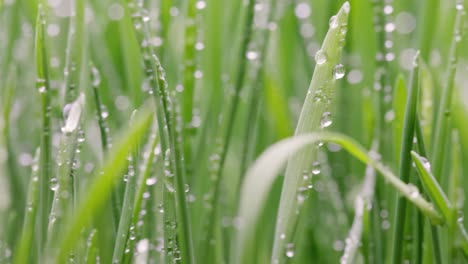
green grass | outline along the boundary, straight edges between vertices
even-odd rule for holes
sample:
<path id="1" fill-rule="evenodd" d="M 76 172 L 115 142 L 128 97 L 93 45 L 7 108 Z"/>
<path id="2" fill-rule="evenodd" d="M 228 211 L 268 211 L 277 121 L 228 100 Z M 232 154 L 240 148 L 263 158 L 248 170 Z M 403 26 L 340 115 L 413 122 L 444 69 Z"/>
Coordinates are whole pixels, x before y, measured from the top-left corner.
<path id="1" fill-rule="evenodd" d="M 467 56 L 465 1 L 341 0 L 320 1 L 304 0 L 192 0 L 14 1 L 0 0 L 0 231 L 0 263 L 384 263 L 464 263 L 468 260 L 467 205 L 464 201 L 468 184 L 466 177 L 468 153 Z"/>

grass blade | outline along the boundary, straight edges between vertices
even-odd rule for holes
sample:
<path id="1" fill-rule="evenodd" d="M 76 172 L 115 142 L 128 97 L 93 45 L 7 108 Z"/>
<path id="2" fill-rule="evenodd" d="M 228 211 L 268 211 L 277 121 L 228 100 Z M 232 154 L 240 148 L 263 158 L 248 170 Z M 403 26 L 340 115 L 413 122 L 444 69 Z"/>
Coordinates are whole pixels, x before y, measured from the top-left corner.
<path id="1" fill-rule="evenodd" d="M 413 146 L 413 139 L 415 127 L 417 102 L 419 89 L 419 77 L 420 73 L 419 68 L 419 56 L 417 53 L 413 60 L 414 64 L 412 71 L 411 78 L 406 105 L 400 151 L 399 170 L 399 177 L 404 182 L 408 182 L 409 180 L 411 169 L 411 156 L 410 152 Z M 395 225 L 393 236 L 392 259 L 393 263 L 397 264 L 403 262 L 402 257 L 403 247 L 401 243 L 403 240 L 406 215 L 406 200 L 401 197 L 397 197 L 396 204 L 396 212 L 394 221 Z M 419 196 L 419 193 L 414 194 Z"/>
<path id="2" fill-rule="evenodd" d="M 454 213 L 452 204 L 432 173 L 431 170 L 431 165 L 426 158 L 413 151 L 411 153 L 419 173 L 421 179 L 427 192 L 441 213 L 450 229 L 456 228 L 459 233 L 461 237 L 461 245 L 465 255 L 468 257 L 468 236 L 466 236 L 466 231 L 463 225 L 453 220 L 454 216 L 456 220 L 456 216 Z"/>
<path id="3" fill-rule="evenodd" d="M 132 152 L 150 125 L 152 118 L 152 113 L 148 108 L 144 108 L 135 118 L 134 125 L 122 135 L 121 140 L 117 142 L 113 148 L 113 152 L 108 156 L 101 170 L 97 170 L 87 190 L 87 194 L 78 205 L 76 212 L 72 215 L 69 211 L 64 220 L 63 236 L 55 242 L 59 247 L 58 255 L 49 255 L 50 258 L 56 257 L 56 262 L 63 262 L 69 252 L 77 242 L 80 237 L 82 228 L 86 226 L 96 213 L 102 206 L 108 198 L 115 183 L 122 174 L 126 167 L 128 153 Z"/>
<path id="4" fill-rule="evenodd" d="M 423 183 L 425 188 L 437 207 L 444 216 L 450 215 L 452 210 L 452 206 L 442 189 L 435 178 L 430 171 L 431 170 L 431 166 L 428 160 L 420 155 L 414 151 L 411 151 L 412 158 L 416 165 L 417 170 L 421 180 Z"/>
<path id="5" fill-rule="evenodd" d="M 35 47 L 36 63 L 36 73 L 37 77 L 36 82 L 36 87 L 41 97 L 41 122 L 42 128 L 40 148 L 39 179 L 39 196 L 38 221 L 38 239 L 41 250 L 43 246 L 41 244 L 46 241 L 46 236 L 48 219 L 48 213 L 50 209 L 51 196 L 51 191 L 49 188 L 49 181 L 51 178 L 51 153 L 52 149 L 51 142 L 51 99 L 49 77 L 48 58 L 44 35 L 46 21 L 44 15 L 41 5 L 39 7 L 36 25 Z"/>
<path id="6" fill-rule="evenodd" d="M 355 254 L 359 247 L 364 226 L 364 216 L 365 212 L 371 205 L 374 194 L 375 182 L 375 178 L 376 174 L 374 168 L 367 166 L 364 179 L 363 186 L 361 189 L 360 194 L 356 197 L 354 205 L 355 210 L 355 214 L 352 226 L 349 232 L 349 234 L 346 240 L 346 245 L 344 249 L 343 254 L 340 260 L 340 264 L 349 264 L 354 263 L 355 259 Z"/>
<path id="7" fill-rule="evenodd" d="M 255 240 L 253 238 L 254 230 L 258 220 L 259 213 L 265 201 L 266 196 L 274 180 L 284 164 L 290 156 L 304 148 L 318 142 L 332 142 L 339 145 L 357 159 L 371 166 L 382 175 L 387 182 L 417 207 L 435 224 L 440 224 L 444 221 L 437 211 L 436 212 L 431 204 L 419 195 L 414 195 L 420 192 L 415 186 L 404 183 L 379 161 L 374 160 L 360 144 L 348 137 L 340 134 L 328 132 L 317 132 L 297 136 L 283 140 L 269 147 L 256 161 L 247 172 L 243 186 L 239 211 L 239 215 L 241 226 L 236 239 L 235 247 L 233 257 L 236 259 L 231 263 L 242 263 L 245 251 L 252 246 Z"/>
<path id="8" fill-rule="evenodd" d="M 109 114 L 106 110 L 105 106 L 101 101 L 101 97 L 99 89 L 101 84 L 101 77 L 99 72 L 97 68 L 92 64 L 90 65 L 91 71 L 91 83 L 93 92 L 93 96 L 96 109 L 96 112 L 101 140 L 101 144 L 103 152 L 103 156 L 105 157 L 112 144 L 106 120 Z M 112 202 L 113 225 L 116 231 L 119 221 L 120 212 L 121 204 L 120 193 L 118 188 L 114 188 L 112 193 L 111 204 Z"/>
<path id="9" fill-rule="evenodd" d="M 35 223 L 39 199 L 39 183 L 38 179 L 39 175 L 39 159 L 40 153 L 39 149 L 35 153 L 35 158 L 32 165 L 32 172 L 29 185 L 28 192 L 27 203 L 24 221 L 23 225 L 23 229 L 17 245 L 13 263 L 20 264 L 25 263 L 29 263 L 30 253 L 32 250 L 33 239 L 35 227 Z"/>
<path id="10" fill-rule="evenodd" d="M 62 131 L 61 140 L 59 148 L 59 153 L 57 159 L 57 175 L 51 177 L 51 188 L 54 192 L 54 196 L 51 210 L 49 218 L 47 246 L 51 246 L 52 244 L 57 238 L 59 228 L 63 220 L 64 214 L 68 208 L 74 208 L 74 201 L 73 170 L 74 158 L 76 154 L 76 150 L 78 139 L 78 132 L 82 113 L 84 106 L 84 97 L 83 95 L 70 105 L 70 109 L 68 111 L 64 127 L 62 127 Z M 48 250 L 53 250 L 49 248 Z"/>
<path id="11" fill-rule="evenodd" d="M 317 52 L 316 57 L 317 65 L 315 69 L 295 133 L 297 135 L 318 130 L 331 124 L 329 108 L 334 98 L 333 94 L 334 92 L 336 79 L 342 77 L 341 73 L 336 71 L 341 71 L 343 66 L 339 64 L 344 40 L 347 28 L 346 29 L 350 7 L 347 1 L 341 8 L 337 15 L 331 18 L 330 29 L 323 43 L 321 50 Z M 311 148 L 295 154 L 289 159 L 285 175 L 277 219 L 272 257 L 272 261 L 282 263 L 285 256 L 283 253 L 286 245 L 290 239 L 297 222 L 297 216 L 295 212 L 297 208 L 296 192 L 300 185 L 300 180 L 304 171 L 310 171 L 313 161 L 315 161 L 316 149 Z"/>
<path id="12" fill-rule="evenodd" d="M 97 238 L 97 230 L 95 229 L 93 229 L 90 234 L 87 241 L 87 245 L 85 259 L 85 263 L 88 264 L 99 263 L 98 261 L 98 257 Z"/>
<path id="13" fill-rule="evenodd" d="M 462 2 L 458 2 L 455 9 L 457 9 L 454 28 L 450 50 L 448 70 L 446 83 L 443 88 L 435 124 L 435 130 L 433 134 L 432 143 L 431 159 L 432 169 L 436 179 L 441 179 L 441 175 L 443 171 L 443 167 L 444 157 L 447 155 L 445 145 L 446 147 L 450 124 L 450 113 L 452 110 L 452 99 L 454 88 L 455 76 L 457 68 L 457 64 L 459 55 L 462 45 L 461 39 L 463 38 L 465 30 L 464 24 L 465 18 L 465 11 Z"/>

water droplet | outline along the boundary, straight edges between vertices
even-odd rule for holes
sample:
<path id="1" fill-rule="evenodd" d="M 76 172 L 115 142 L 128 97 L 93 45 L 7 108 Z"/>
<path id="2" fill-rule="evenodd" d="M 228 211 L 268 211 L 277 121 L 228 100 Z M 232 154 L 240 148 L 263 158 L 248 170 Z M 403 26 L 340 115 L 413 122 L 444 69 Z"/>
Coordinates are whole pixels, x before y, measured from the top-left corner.
<path id="1" fill-rule="evenodd" d="M 247 59 L 250 60 L 256 60 L 258 57 L 258 52 L 254 51 L 248 51 L 246 55 Z"/>
<path id="2" fill-rule="evenodd" d="M 341 64 L 337 64 L 333 69 L 333 77 L 336 79 L 340 79 L 344 77 L 345 73 L 345 69 L 343 65 Z"/>
<path id="3" fill-rule="evenodd" d="M 342 7 L 345 12 L 345 13 L 349 13 L 350 11 L 350 6 L 349 2 L 345 2 L 343 5 L 343 7 Z"/>
<path id="4" fill-rule="evenodd" d="M 418 188 L 415 186 L 411 184 L 408 184 L 409 194 L 409 195 L 411 199 L 415 199 L 419 197 L 420 194 Z"/>
<path id="5" fill-rule="evenodd" d="M 388 22 L 390 23 L 385 24 L 385 29 L 384 27 L 385 32 L 390 33 L 394 31 L 396 27 L 394 23 Z"/>
<path id="6" fill-rule="evenodd" d="M 394 9 L 393 8 L 391 5 L 385 5 L 383 9 L 384 13 L 384 14 L 388 15 L 392 14 Z"/>
<path id="7" fill-rule="evenodd" d="M 321 123 L 321 127 L 324 128 L 328 127 L 332 124 L 331 113 L 327 111 L 322 114 Z"/>
<path id="8" fill-rule="evenodd" d="M 324 64 L 327 60 L 327 56 L 325 52 L 326 51 L 318 50 L 315 55 L 315 59 L 317 64 L 320 65 Z"/>
<path id="9" fill-rule="evenodd" d="M 155 177 L 150 177 L 152 178 L 147 178 L 146 181 L 146 185 L 151 186 L 155 184 L 156 184 L 157 180 L 157 178 Z"/>
<path id="10" fill-rule="evenodd" d="M 311 9 L 308 3 L 302 2 L 303 3 L 298 3 L 295 8 L 295 14 L 297 18 L 301 19 L 305 19 L 309 17 L 311 13 Z"/>
<path id="11" fill-rule="evenodd" d="M 158 212 L 163 213 L 164 213 L 164 209 L 163 204 L 159 204 L 157 207 Z"/>
<path id="12" fill-rule="evenodd" d="M 336 16 L 332 16 L 329 21 L 329 25 L 331 29 L 334 29 L 338 27 L 338 23 L 337 18 Z"/>
<path id="13" fill-rule="evenodd" d="M 57 178 L 54 177 L 50 179 L 50 188 L 52 191 L 56 191 L 58 188 L 58 182 Z"/>
<path id="14" fill-rule="evenodd" d="M 202 10 L 206 8 L 206 2 L 202 0 L 198 1 L 197 1 L 195 6 L 196 6 L 197 9 Z"/>
<path id="15" fill-rule="evenodd" d="M 290 243 L 289 242 L 286 246 L 286 256 L 289 258 L 293 258 L 295 254 L 294 249 L 294 244 Z"/>
<path id="16" fill-rule="evenodd" d="M 312 171 L 311 171 L 313 175 L 317 175 L 320 174 L 321 170 L 321 163 L 317 161 L 315 161 L 314 163 L 313 161 L 312 167 Z"/>
<path id="17" fill-rule="evenodd" d="M 429 161 L 424 157 L 421 157 L 422 164 L 426 170 L 431 171 L 431 165 Z"/>

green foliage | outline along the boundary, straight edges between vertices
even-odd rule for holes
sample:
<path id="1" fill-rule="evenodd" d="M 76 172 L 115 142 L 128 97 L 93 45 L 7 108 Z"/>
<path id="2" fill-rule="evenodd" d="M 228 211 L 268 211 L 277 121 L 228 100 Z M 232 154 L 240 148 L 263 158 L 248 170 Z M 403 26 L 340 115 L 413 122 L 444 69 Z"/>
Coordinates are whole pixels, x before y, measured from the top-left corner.
<path id="1" fill-rule="evenodd" d="M 468 237 L 465 218 L 468 208 L 464 198 L 468 183 L 464 176 L 468 171 L 468 142 L 467 67 L 465 1 L 339 0 L 320 1 L 304 0 L 164 0 L 156 1 L 74 0 L 48 1 L 0 0 L 0 251 L 0 263 L 390 263 L 465 263 L 468 258 Z"/>

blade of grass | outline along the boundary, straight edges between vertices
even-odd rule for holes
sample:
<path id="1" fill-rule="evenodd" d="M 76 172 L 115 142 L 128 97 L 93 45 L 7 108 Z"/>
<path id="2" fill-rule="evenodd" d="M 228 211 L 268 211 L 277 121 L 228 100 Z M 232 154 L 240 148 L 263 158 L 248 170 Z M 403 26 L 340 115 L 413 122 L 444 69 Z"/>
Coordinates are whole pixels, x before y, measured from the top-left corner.
<path id="1" fill-rule="evenodd" d="M 406 106 L 404 118 L 400 151 L 399 170 L 399 177 L 404 182 L 408 182 L 411 170 L 411 156 L 410 152 L 412 148 L 415 125 L 418 94 L 420 86 L 419 81 L 419 77 L 420 73 L 419 68 L 419 54 L 417 54 L 413 59 L 413 66 L 411 75 L 411 79 L 406 102 Z M 402 262 L 403 245 L 401 244 L 403 240 L 405 225 L 407 201 L 401 197 L 397 197 L 396 202 L 396 212 L 394 220 L 395 226 L 392 241 L 393 239 L 392 252 L 392 263 L 398 264 Z M 414 195 L 420 196 L 419 192 Z"/>
<path id="2" fill-rule="evenodd" d="M 364 226 L 364 218 L 365 210 L 371 206 L 374 194 L 375 184 L 375 175 L 376 177 L 375 169 L 370 166 L 367 166 L 364 179 L 360 193 L 356 198 L 354 205 L 355 210 L 355 214 L 352 226 L 349 232 L 347 239 L 345 239 L 346 243 L 342 256 L 340 260 L 340 264 L 347 264 L 354 263 L 355 259 L 355 254 L 359 247 Z"/>
<path id="3" fill-rule="evenodd" d="M 453 213 L 453 208 L 452 204 L 432 173 L 431 170 L 431 165 L 427 159 L 421 156 L 417 152 L 412 151 L 411 153 L 417 169 L 425 188 L 444 218 L 445 221 L 449 227 L 453 229 L 457 226 L 458 230 L 457 230 L 461 236 L 462 249 L 463 249 L 466 256 L 468 256 L 466 249 L 468 249 L 468 237 L 463 235 L 467 233 L 463 225 L 459 225 L 456 220 L 457 215 Z"/>
<path id="4" fill-rule="evenodd" d="M 334 93 L 337 71 L 343 70 L 339 63 L 345 36 L 348 16 L 351 7 L 347 1 L 335 16 L 331 18 L 330 27 L 321 49 L 317 52 L 316 57 L 317 64 L 313 74 L 309 89 L 298 123 L 295 134 L 297 135 L 318 130 L 331 124 L 329 108 L 334 98 L 333 93 Z M 284 252 L 286 244 L 289 243 L 292 234 L 297 222 L 297 217 L 296 210 L 298 209 L 296 195 L 304 171 L 310 171 L 312 164 L 316 157 L 316 148 L 311 148 L 302 151 L 290 157 L 286 170 L 277 219 L 272 257 L 272 262 L 278 262 L 282 263 L 286 256 Z"/>
<path id="5" fill-rule="evenodd" d="M 188 0 L 186 7 L 185 28 L 183 74 L 183 89 L 182 96 L 183 100 L 182 109 L 182 120 L 184 128 L 184 154 L 187 164 L 191 165 L 191 144 L 192 140 L 191 131 L 191 124 L 193 113 L 195 83 L 196 57 L 196 48 L 197 33 L 196 6 L 197 0 Z M 190 171 L 190 167 L 186 169 Z"/>
<path id="6" fill-rule="evenodd" d="M 155 154 L 156 148 L 159 142 L 159 138 L 156 132 L 151 135 L 152 137 L 149 148 L 146 153 L 148 154 L 144 161 L 143 168 L 138 179 L 137 190 L 135 201 L 133 206 L 132 221 L 130 226 L 137 228 L 140 215 L 145 192 L 151 185 L 156 184 L 156 178 L 149 178 L 151 174 L 154 165 L 156 161 L 157 155 Z M 125 254 L 125 258 L 129 258 L 124 263 L 130 263 L 134 250 L 135 242 L 137 238 L 128 240 L 128 245 L 129 253 Z"/>
<path id="7" fill-rule="evenodd" d="M 127 155 L 134 150 L 135 146 L 144 138 L 144 135 L 150 125 L 153 116 L 151 112 L 148 108 L 143 108 L 135 118 L 134 125 L 123 134 L 114 146 L 112 151 L 107 158 L 101 170 L 97 170 L 92 177 L 92 181 L 87 189 L 87 195 L 83 197 L 83 200 L 78 203 L 78 207 L 73 215 L 69 211 L 65 216 L 64 225 L 60 237 L 55 242 L 59 250 L 53 254 L 47 256 L 50 260 L 55 259 L 58 263 L 62 262 L 66 259 L 68 252 L 72 249 L 79 239 L 81 235 L 82 228 L 85 227 L 97 212 L 103 205 L 110 195 L 112 188 L 127 166 Z"/>
<path id="8" fill-rule="evenodd" d="M 452 210 L 452 206 L 442 189 L 435 178 L 430 171 L 431 169 L 431 165 L 427 159 L 421 156 L 417 153 L 415 151 L 411 151 L 412 159 L 414 161 L 421 180 L 425 188 L 439 210 L 444 216 L 449 216 Z"/>
<path id="9" fill-rule="evenodd" d="M 85 260 L 85 263 L 88 264 L 99 263 L 98 260 L 98 256 L 99 254 L 97 246 L 97 230 L 93 228 L 90 233 L 87 240 Z"/>
<path id="10" fill-rule="evenodd" d="M 237 234 L 232 263 L 242 263 L 243 253 L 247 247 L 252 246 L 255 240 L 253 239 L 254 230 L 258 220 L 259 213 L 265 201 L 266 196 L 274 180 L 284 164 L 290 156 L 304 148 L 319 142 L 332 142 L 339 145 L 357 159 L 371 166 L 382 175 L 383 178 L 396 190 L 410 201 L 421 210 L 421 212 L 429 218 L 433 224 L 439 224 L 443 223 L 443 219 L 430 203 L 419 195 L 414 195 L 420 191 L 412 185 L 405 183 L 392 173 L 388 168 L 378 161 L 373 159 L 361 145 L 354 140 L 342 134 L 327 132 L 317 132 L 296 136 L 281 141 L 269 147 L 256 161 L 247 172 L 243 186 L 239 211 L 238 215 L 240 220 L 240 230 Z"/>
<path id="11" fill-rule="evenodd" d="M 39 183 L 38 179 L 39 175 L 39 159 L 40 153 L 39 148 L 36 152 L 34 160 L 32 166 L 32 171 L 28 191 L 27 203 L 25 212 L 25 216 L 23 224 L 23 229 L 17 245 L 14 257 L 13 263 L 18 264 L 29 263 L 30 257 L 30 252 L 32 251 L 32 247 L 34 234 L 36 217 L 39 199 L 38 193 L 39 187 Z"/>
<path id="12" fill-rule="evenodd" d="M 183 145 L 182 135 L 180 129 L 182 129 L 182 125 L 180 113 L 177 104 L 176 98 L 169 93 L 165 72 L 158 58 L 150 45 L 142 45 L 141 47 L 147 75 L 150 80 L 151 90 L 156 104 L 159 130 L 163 152 L 163 158 L 166 159 L 166 151 L 169 156 L 170 168 L 174 173 L 176 177 L 168 177 L 171 182 L 174 181 L 178 226 L 177 230 L 179 237 L 180 248 L 182 259 L 195 263 L 191 225 L 189 212 L 185 194 L 185 175 Z M 149 39 L 150 36 L 147 23 L 150 19 L 142 13 L 143 7 L 142 2 L 136 1 L 130 1 L 131 9 L 136 13 L 132 14 L 135 29 L 138 39 Z"/>
<path id="13" fill-rule="evenodd" d="M 244 85 L 244 80 L 246 72 L 246 67 L 247 63 L 246 56 L 249 44 L 252 36 L 255 0 L 248 0 L 245 6 L 246 15 L 242 29 L 242 35 L 241 44 L 238 57 L 240 60 L 235 78 L 234 91 L 231 103 L 223 115 L 226 119 L 218 135 L 219 139 L 218 142 L 221 142 L 221 152 L 219 156 L 219 165 L 216 169 L 214 176 L 213 191 L 213 195 L 210 202 L 212 208 L 208 215 L 207 222 L 208 220 L 208 229 L 204 242 L 204 251 L 202 257 L 204 259 L 210 258 L 212 252 L 216 252 L 211 241 L 215 241 L 216 230 L 217 228 L 216 221 L 219 214 L 218 208 L 221 190 L 222 177 L 227 155 L 233 133 L 235 120 L 239 105 L 241 92 Z"/>
<path id="14" fill-rule="evenodd" d="M 42 133 L 41 133 L 39 173 L 39 198 L 38 219 L 37 223 L 38 227 L 38 238 L 40 251 L 43 247 L 43 243 L 47 240 L 46 236 L 48 219 L 48 213 L 51 205 L 51 191 L 49 188 L 49 181 L 51 177 L 51 170 L 52 166 L 51 161 L 51 153 L 52 149 L 51 142 L 51 99 L 49 78 L 48 57 L 44 34 L 46 22 L 42 8 L 40 4 L 38 11 L 36 26 L 35 44 L 36 68 L 36 86 L 41 98 L 41 125 Z"/>
<path id="15" fill-rule="evenodd" d="M 82 76 L 81 76 L 84 71 L 84 65 L 83 58 L 86 50 L 85 45 L 86 38 L 85 33 L 85 12 L 86 0 L 72 2 L 69 7 L 74 15 L 70 20 L 68 34 L 66 53 L 65 79 L 64 83 L 65 93 L 64 103 L 65 105 L 76 100 L 79 94 Z"/>
<path id="16" fill-rule="evenodd" d="M 73 202 L 74 198 L 72 169 L 73 170 L 73 162 L 76 151 L 78 136 L 78 132 L 81 118 L 84 106 L 84 96 L 82 95 L 74 102 L 71 105 L 66 118 L 65 124 L 62 128 L 62 132 L 57 159 L 57 174 L 51 178 L 50 187 L 54 192 L 54 196 L 52 206 L 49 217 L 48 230 L 48 236 L 46 246 L 49 248 L 46 250 L 54 250 L 48 247 L 57 239 L 59 228 L 62 223 L 64 215 L 67 209 L 72 210 L 74 204 Z"/>
<path id="17" fill-rule="evenodd" d="M 450 47 L 449 62 L 446 82 L 443 88 L 438 109 L 437 117 L 435 123 L 435 130 L 432 139 L 432 148 L 430 160 L 432 165 L 432 170 L 437 180 L 440 180 L 442 175 L 444 163 L 444 158 L 446 155 L 445 147 L 447 143 L 447 137 L 450 129 L 450 125 L 452 106 L 452 99 L 454 88 L 455 77 L 459 55 L 462 45 L 461 41 L 464 35 L 465 31 L 464 23 L 465 19 L 465 12 L 463 2 L 458 1 L 456 7 L 456 15 L 454 29 Z"/>
<path id="18" fill-rule="evenodd" d="M 108 150 L 112 147 L 111 139 L 109 133 L 109 128 L 107 124 L 106 120 L 109 114 L 106 110 L 105 105 L 101 101 L 100 89 L 101 81 L 101 77 L 99 72 L 97 68 L 91 63 L 90 67 L 91 69 L 91 84 L 93 92 L 93 96 L 96 109 L 96 114 L 98 121 L 99 130 L 101 139 L 101 144 L 103 152 L 103 157 L 106 157 Z M 112 199 L 111 197 L 113 220 L 113 224 L 114 230 L 117 230 L 117 225 L 118 227 L 121 205 L 120 193 L 118 188 L 114 188 L 112 192 Z"/>
<path id="19" fill-rule="evenodd" d="M 132 221 L 132 217 L 133 207 L 135 199 L 135 195 L 137 187 L 137 178 L 135 174 L 134 163 L 134 153 L 128 155 L 128 164 L 127 171 L 125 177 L 127 178 L 126 183 L 124 197 L 120 219 L 113 252 L 112 263 L 122 263 L 124 256 L 126 248 L 127 243 L 131 235 L 130 232 L 136 227 L 131 225 Z"/>

